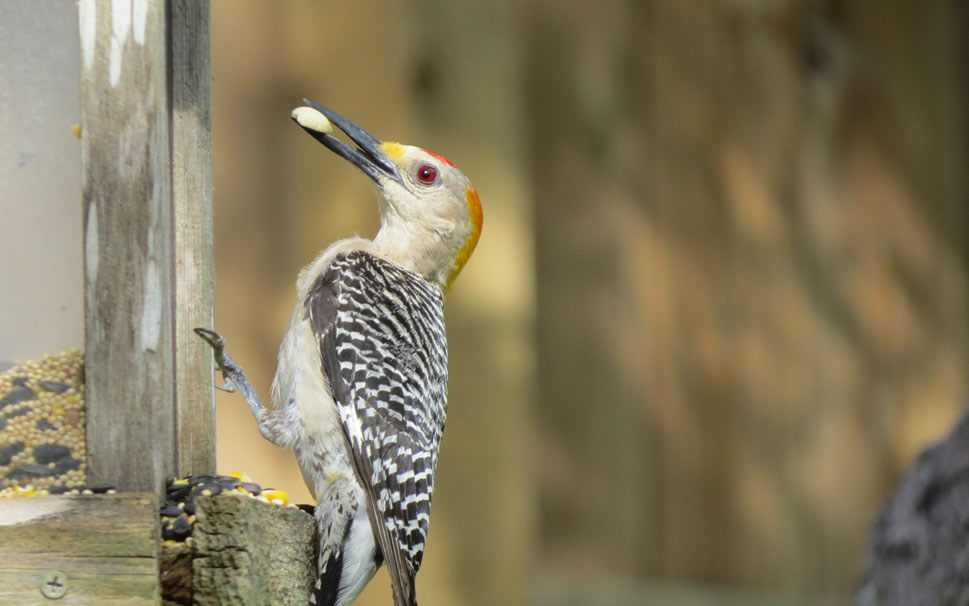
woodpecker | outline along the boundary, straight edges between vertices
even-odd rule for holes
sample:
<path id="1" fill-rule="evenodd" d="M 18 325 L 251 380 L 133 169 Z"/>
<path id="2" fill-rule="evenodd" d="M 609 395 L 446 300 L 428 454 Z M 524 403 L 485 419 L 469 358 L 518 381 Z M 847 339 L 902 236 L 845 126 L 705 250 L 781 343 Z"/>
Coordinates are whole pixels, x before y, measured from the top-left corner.
<path id="1" fill-rule="evenodd" d="M 243 371 L 224 350 L 225 340 L 215 331 L 195 329 L 212 346 L 227 389 L 243 393 L 257 421 L 261 435 L 282 448 L 293 448 L 304 479 L 317 502 L 315 513 L 320 535 L 319 576 L 309 603 L 316 606 L 346 606 L 352 603 L 382 564 L 388 565 L 395 606 L 417 606 L 415 577 L 421 565 L 428 529 L 432 490 L 446 414 L 447 378 L 447 346 L 443 312 L 443 299 L 479 241 L 483 211 L 477 193 L 462 172 L 447 159 L 417 147 L 381 141 L 351 121 L 314 101 L 303 99 L 307 106 L 294 109 L 293 120 L 326 147 L 358 168 L 376 184 L 381 226 L 373 240 L 356 237 L 334 242 L 301 271 L 296 282 L 297 302 L 281 345 L 272 390 L 273 410 L 263 406 Z M 333 124 L 356 145 L 349 145 L 333 136 Z"/>

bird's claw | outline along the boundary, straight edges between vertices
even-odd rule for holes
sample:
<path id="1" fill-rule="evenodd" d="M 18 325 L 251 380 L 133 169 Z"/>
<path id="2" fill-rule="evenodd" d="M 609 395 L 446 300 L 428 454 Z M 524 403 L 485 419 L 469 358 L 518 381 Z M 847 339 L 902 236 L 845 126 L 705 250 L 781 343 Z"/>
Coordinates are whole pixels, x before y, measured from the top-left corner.
<path id="1" fill-rule="evenodd" d="M 214 385 L 215 388 L 228 393 L 233 393 L 237 392 L 237 388 L 232 384 L 231 380 L 227 380 L 224 385 Z"/>
<path id="2" fill-rule="evenodd" d="M 220 350 L 224 348 L 226 341 L 224 337 L 215 331 L 205 328 L 198 327 L 193 330 L 197 334 L 210 345 L 213 349 Z"/>
<path id="3" fill-rule="evenodd" d="M 198 327 L 193 330 L 197 334 L 207 343 L 212 347 L 214 355 L 215 363 L 225 380 L 225 384 L 221 386 L 215 385 L 217 389 L 231 393 L 238 390 L 230 377 L 231 371 L 235 366 L 230 357 L 224 351 L 226 341 L 224 337 L 215 331 L 205 328 Z"/>
<path id="4" fill-rule="evenodd" d="M 244 371 L 225 350 L 226 340 L 218 333 L 210 329 L 198 327 L 193 330 L 213 349 L 215 365 L 222 374 L 224 381 L 223 385 L 215 385 L 216 389 L 231 393 L 239 391 L 245 397 L 250 408 L 257 417 L 265 413 L 265 409 L 248 379 Z"/>

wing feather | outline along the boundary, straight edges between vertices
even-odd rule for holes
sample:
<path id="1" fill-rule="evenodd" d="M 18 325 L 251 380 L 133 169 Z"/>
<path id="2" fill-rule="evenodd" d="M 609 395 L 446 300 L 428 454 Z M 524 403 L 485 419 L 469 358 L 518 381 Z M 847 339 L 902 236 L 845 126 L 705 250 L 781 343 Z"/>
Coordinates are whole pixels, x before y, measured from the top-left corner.
<path id="1" fill-rule="evenodd" d="M 428 527 L 433 477 L 446 415 L 447 359 L 441 292 L 416 275 L 359 250 L 337 256 L 314 284 L 305 301 L 307 315 L 318 341 L 322 369 L 328 380 L 336 402 L 353 466 L 365 493 L 370 521 L 391 577 L 396 605 L 416 606 L 414 577 L 420 568 Z"/>

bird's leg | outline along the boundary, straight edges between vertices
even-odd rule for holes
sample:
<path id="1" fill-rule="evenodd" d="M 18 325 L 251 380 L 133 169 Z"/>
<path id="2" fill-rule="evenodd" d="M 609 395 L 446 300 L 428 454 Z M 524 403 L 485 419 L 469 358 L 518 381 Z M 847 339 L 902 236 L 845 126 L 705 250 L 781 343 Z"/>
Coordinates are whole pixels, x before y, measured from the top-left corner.
<path id="1" fill-rule="evenodd" d="M 227 392 L 240 392 L 245 398 L 256 420 L 263 437 L 277 445 L 285 447 L 289 446 L 285 430 L 289 420 L 277 411 L 265 408 L 244 371 L 224 349 L 226 342 L 225 338 L 215 331 L 204 328 L 195 328 L 194 331 L 207 343 L 212 347 L 216 364 L 223 376 L 225 385 L 215 387 Z"/>
<path id="2" fill-rule="evenodd" d="M 244 371 L 224 349 L 227 340 L 218 333 L 204 328 L 194 328 L 195 332 L 212 347 L 216 364 L 223 376 L 225 384 L 221 386 L 217 385 L 214 387 L 227 392 L 242 392 L 254 414 L 258 416 L 258 411 L 265 409 Z"/>

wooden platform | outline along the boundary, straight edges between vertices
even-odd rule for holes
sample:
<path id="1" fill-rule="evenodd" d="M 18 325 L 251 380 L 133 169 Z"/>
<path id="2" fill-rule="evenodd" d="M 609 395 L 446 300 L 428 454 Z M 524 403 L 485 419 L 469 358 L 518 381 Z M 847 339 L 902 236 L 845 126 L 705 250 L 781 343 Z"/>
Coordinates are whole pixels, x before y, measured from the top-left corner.
<path id="1" fill-rule="evenodd" d="M 70 496 L 48 496 L 0 500 L 0 605 L 37 604 L 56 598 L 58 605 L 126 605 L 135 606 L 159 604 L 158 560 L 159 530 L 157 497 L 152 493 L 129 493 L 112 495 Z"/>
<path id="2" fill-rule="evenodd" d="M 316 577 L 317 541 L 315 519 L 299 509 L 274 505 L 230 493 L 196 500 L 197 518 L 192 545 L 161 549 L 157 497 L 152 493 L 129 493 L 112 495 L 52 496 L 0 500 L 0 605 L 40 604 L 56 599 L 58 605 L 178 605 L 227 603 L 252 606 L 305 606 Z"/>

